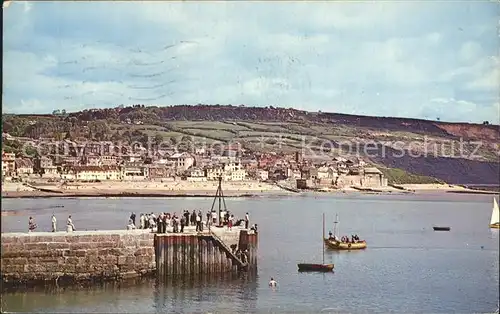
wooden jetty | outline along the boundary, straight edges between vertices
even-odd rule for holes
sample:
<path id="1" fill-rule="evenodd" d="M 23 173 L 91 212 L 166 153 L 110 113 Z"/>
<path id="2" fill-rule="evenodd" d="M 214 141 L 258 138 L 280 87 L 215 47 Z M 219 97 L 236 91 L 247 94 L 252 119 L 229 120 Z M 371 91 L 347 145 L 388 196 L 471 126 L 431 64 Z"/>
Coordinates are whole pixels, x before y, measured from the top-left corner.
<path id="1" fill-rule="evenodd" d="M 159 278 L 165 278 L 173 276 L 179 276 L 238 272 L 256 269 L 257 265 L 258 233 L 254 230 L 247 229 L 240 227 L 234 227 L 230 230 L 222 224 L 220 215 L 222 204 L 224 204 L 224 210 L 227 211 L 221 186 L 222 178 L 219 178 L 219 184 L 212 206 L 212 211 L 218 199 L 218 225 L 210 226 L 201 232 L 176 233 L 156 234 L 154 238 L 155 256 L 157 274 Z"/>
<path id="2" fill-rule="evenodd" d="M 245 229 L 236 231 L 227 231 L 233 239 L 233 241 L 223 240 L 216 233 L 211 231 L 195 234 L 156 234 L 154 239 L 156 266 L 158 277 L 164 277 L 183 275 L 209 274 L 246 271 L 250 268 L 256 268 L 257 262 L 257 233 L 250 233 Z M 237 247 L 242 251 L 246 251 L 245 257 L 239 256 L 230 247 L 229 243 L 237 241 Z"/>

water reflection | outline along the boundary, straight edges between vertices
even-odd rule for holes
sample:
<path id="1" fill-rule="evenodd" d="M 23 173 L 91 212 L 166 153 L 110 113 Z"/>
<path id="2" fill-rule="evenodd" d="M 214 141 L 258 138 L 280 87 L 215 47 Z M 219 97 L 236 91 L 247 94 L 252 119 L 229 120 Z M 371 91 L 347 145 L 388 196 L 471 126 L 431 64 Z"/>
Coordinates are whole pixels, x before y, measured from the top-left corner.
<path id="1" fill-rule="evenodd" d="M 100 312 L 130 312 L 136 309 L 142 312 L 170 313 L 195 312 L 204 312 L 208 311 L 219 312 L 246 313 L 257 311 L 257 299 L 258 277 L 257 272 L 247 272 L 249 273 L 208 275 L 186 278 L 171 278 L 164 280 L 153 279 L 129 280 L 117 283 L 108 282 L 88 287 L 54 287 L 33 287 L 23 291 L 12 291 L 2 293 L 2 310 L 12 312 L 92 312 L 96 309 Z"/>
<path id="2" fill-rule="evenodd" d="M 154 293 L 154 307 L 157 312 L 180 313 L 185 311 L 190 312 L 210 311 L 223 312 L 229 311 L 235 313 L 242 313 L 255 312 L 257 308 L 257 297 L 258 279 L 257 272 L 247 272 L 249 273 L 231 274 L 217 274 L 186 277 L 170 277 L 156 281 Z"/>

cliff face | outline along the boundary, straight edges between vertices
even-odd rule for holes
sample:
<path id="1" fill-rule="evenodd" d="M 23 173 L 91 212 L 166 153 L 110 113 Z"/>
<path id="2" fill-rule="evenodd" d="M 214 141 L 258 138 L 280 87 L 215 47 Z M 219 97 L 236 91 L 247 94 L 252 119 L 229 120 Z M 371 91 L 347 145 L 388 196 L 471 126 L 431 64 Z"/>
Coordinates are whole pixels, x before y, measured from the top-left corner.
<path id="1" fill-rule="evenodd" d="M 430 156 L 412 157 L 407 154 L 397 158 L 391 156 L 393 154 L 386 154 L 385 158 L 376 157 L 371 159 L 390 168 L 399 168 L 411 173 L 438 178 L 450 184 L 462 184 L 466 185 L 485 184 L 493 184 L 500 185 L 500 163 L 494 162 L 472 160 L 461 158 L 454 158 L 434 156 Z"/>

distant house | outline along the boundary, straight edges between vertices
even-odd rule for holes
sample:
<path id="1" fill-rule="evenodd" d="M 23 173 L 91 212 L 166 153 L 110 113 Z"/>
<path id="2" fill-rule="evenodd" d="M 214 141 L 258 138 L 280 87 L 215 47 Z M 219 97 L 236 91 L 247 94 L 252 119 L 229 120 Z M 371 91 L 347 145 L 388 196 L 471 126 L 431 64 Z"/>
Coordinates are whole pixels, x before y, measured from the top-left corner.
<path id="1" fill-rule="evenodd" d="M 63 165 L 70 166 L 75 166 L 80 165 L 81 159 L 82 158 L 77 157 L 73 157 L 69 156 L 71 157 L 64 157 L 62 161 Z"/>
<path id="2" fill-rule="evenodd" d="M 102 156 L 101 157 L 101 165 L 108 166 L 116 166 L 118 163 L 118 159 L 116 156 L 110 155 L 104 155 Z"/>
<path id="3" fill-rule="evenodd" d="M 247 179 L 247 171 L 244 169 L 240 169 L 233 170 L 226 174 L 226 180 L 229 181 L 243 181 Z"/>
<path id="4" fill-rule="evenodd" d="M 67 173 L 61 176 L 65 179 L 72 179 L 82 181 L 93 181 L 97 180 L 101 181 L 110 180 L 122 180 L 122 175 L 120 169 L 116 166 L 74 166 L 70 167 Z"/>
<path id="5" fill-rule="evenodd" d="M 324 166 L 317 168 L 317 179 L 331 179 L 332 177 L 332 172 L 331 172 L 329 167 Z"/>
<path id="6" fill-rule="evenodd" d="M 84 157 L 86 167 L 87 166 L 100 166 L 102 165 L 101 161 L 101 157 L 97 155 L 88 155 Z"/>
<path id="7" fill-rule="evenodd" d="M 15 167 L 17 176 L 28 176 L 32 174 L 33 174 L 34 170 L 33 169 L 33 163 L 30 159 L 26 158 L 16 158 L 15 161 Z"/>
<path id="8" fill-rule="evenodd" d="M 200 147 L 202 148 L 195 148 L 195 152 L 193 152 L 197 155 L 206 155 L 206 151 L 205 147 Z"/>
<path id="9" fill-rule="evenodd" d="M 122 179 L 130 181 L 143 180 L 147 179 L 149 176 L 149 167 L 139 162 L 134 162 L 136 163 L 126 163 L 126 164 L 122 166 L 121 170 L 122 174 Z"/>
<path id="10" fill-rule="evenodd" d="M 195 158 L 188 153 L 184 152 L 182 153 L 176 153 L 168 157 L 168 160 L 172 161 L 174 163 L 174 167 L 179 171 L 181 172 L 186 170 L 193 166 L 195 163 Z"/>
<path id="11" fill-rule="evenodd" d="M 242 166 L 239 162 L 228 162 L 228 163 L 221 165 L 210 166 L 206 167 L 205 171 L 205 175 L 208 180 L 217 180 L 220 176 L 225 181 L 242 181 L 247 179 L 248 174 L 246 170 Z"/>
<path id="12" fill-rule="evenodd" d="M 266 170 L 264 170 L 260 169 L 262 170 L 257 170 L 257 178 L 262 181 L 264 181 L 268 180 L 269 176 L 269 172 Z"/>
<path id="13" fill-rule="evenodd" d="M 51 158 L 44 156 L 41 157 L 34 160 L 34 171 L 35 173 L 39 173 L 42 177 L 47 178 L 54 178 L 59 177 L 59 172 L 57 171 L 57 167 L 53 164 L 53 160 Z"/>
<path id="14" fill-rule="evenodd" d="M 318 179 L 318 170 L 317 168 L 313 166 L 308 166 L 310 167 L 304 167 L 302 170 L 302 179 L 308 179 L 313 180 Z"/>
<path id="15" fill-rule="evenodd" d="M 15 154 L 13 153 L 8 153 L 2 152 L 2 176 L 12 176 L 15 172 L 15 166 L 16 168 L 15 159 Z"/>
<path id="16" fill-rule="evenodd" d="M 189 171 L 188 169 L 189 175 L 187 179 L 190 181 L 205 181 L 207 180 L 204 170 L 199 168 L 191 168 Z"/>
<path id="17" fill-rule="evenodd" d="M 287 178 L 292 179 L 300 179 L 302 176 L 301 171 L 299 169 L 287 168 L 287 175 L 286 173 Z"/>
<path id="18" fill-rule="evenodd" d="M 214 180 L 218 180 L 219 177 L 223 175 L 224 171 L 223 167 L 219 165 L 214 165 L 216 166 L 211 165 L 213 166 L 207 166 L 205 170 L 205 177 L 210 181 Z"/>
<path id="19" fill-rule="evenodd" d="M 159 164 L 155 165 L 151 165 L 147 168 L 149 168 L 149 178 L 154 180 L 155 179 L 160 179 L 171 178 L 175 176 L 175 171 L 171 168 L 167 166 Z"/>
<path id="20" fill-rule="evenodd" d="M 192 168 L 189 172 L 190 177 L 205 177 L 205 171 L 204 173 L 203 169 L 196 168 Z"/>
<path id="21" fill-rule="evenodd" d="M 269 171 L 269 179 L 277 181 L 283 180 L 287 179 L 287 170 L 283 168 L 273 168 L 273 169 Z"/>
<path id="22" fill-rule="evenodd" d="M 363 173 L 363 179 L 362 177 L 363 186 L 372 187 L 382 187 L 387 186 L 387 180 L 383 174 L 380 170 L 374 167 L 366 167 L 368 168 L 364 168 Z"/>

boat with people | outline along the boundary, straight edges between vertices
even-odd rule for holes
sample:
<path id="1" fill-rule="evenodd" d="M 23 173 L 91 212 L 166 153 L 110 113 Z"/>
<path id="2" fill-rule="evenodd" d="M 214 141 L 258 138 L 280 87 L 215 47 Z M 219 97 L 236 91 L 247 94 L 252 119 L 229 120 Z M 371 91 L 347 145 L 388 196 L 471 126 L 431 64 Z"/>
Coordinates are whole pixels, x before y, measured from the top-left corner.
<path id="1" fill-rule="evenodd" d="M 297 264 L 299 273 L 300 272 L 332 272 L 334 268 L 334 264 L 325 264 L 324 260 L 325 258 L 325 245 L 326 244 L 322 243 L 322 262 L 321 264 L 313 263 L 299 263 Z M 323 215 L 323 230 L 322 239 L 324 239 L 325 235 L 325 223 L 324 212 Z"/>
<path id="2" fill-rule="evenodd" d="M 339 238 L 338 235 L 339 229 L 337 225 L 339 224 L 338 213 L 334 222 L 334 233 L 330 232 L 328 238 L 324 238 L 324 242 L 327 248 L 334 250 L 348 250 L 346 251 L 355 250 L 361 250 L 367 248 L 367 242 L 361 239 L 356 235 L 351 235 L 351 237 L 345 236 Z"/>
<path id="3" fill-rule="evenodd" d="M 493 199 L 493 208 L 491 217 L 489 227 L 495 229 L 500 229 L 500 212 L 498 203 L 495 197 Z"/>

